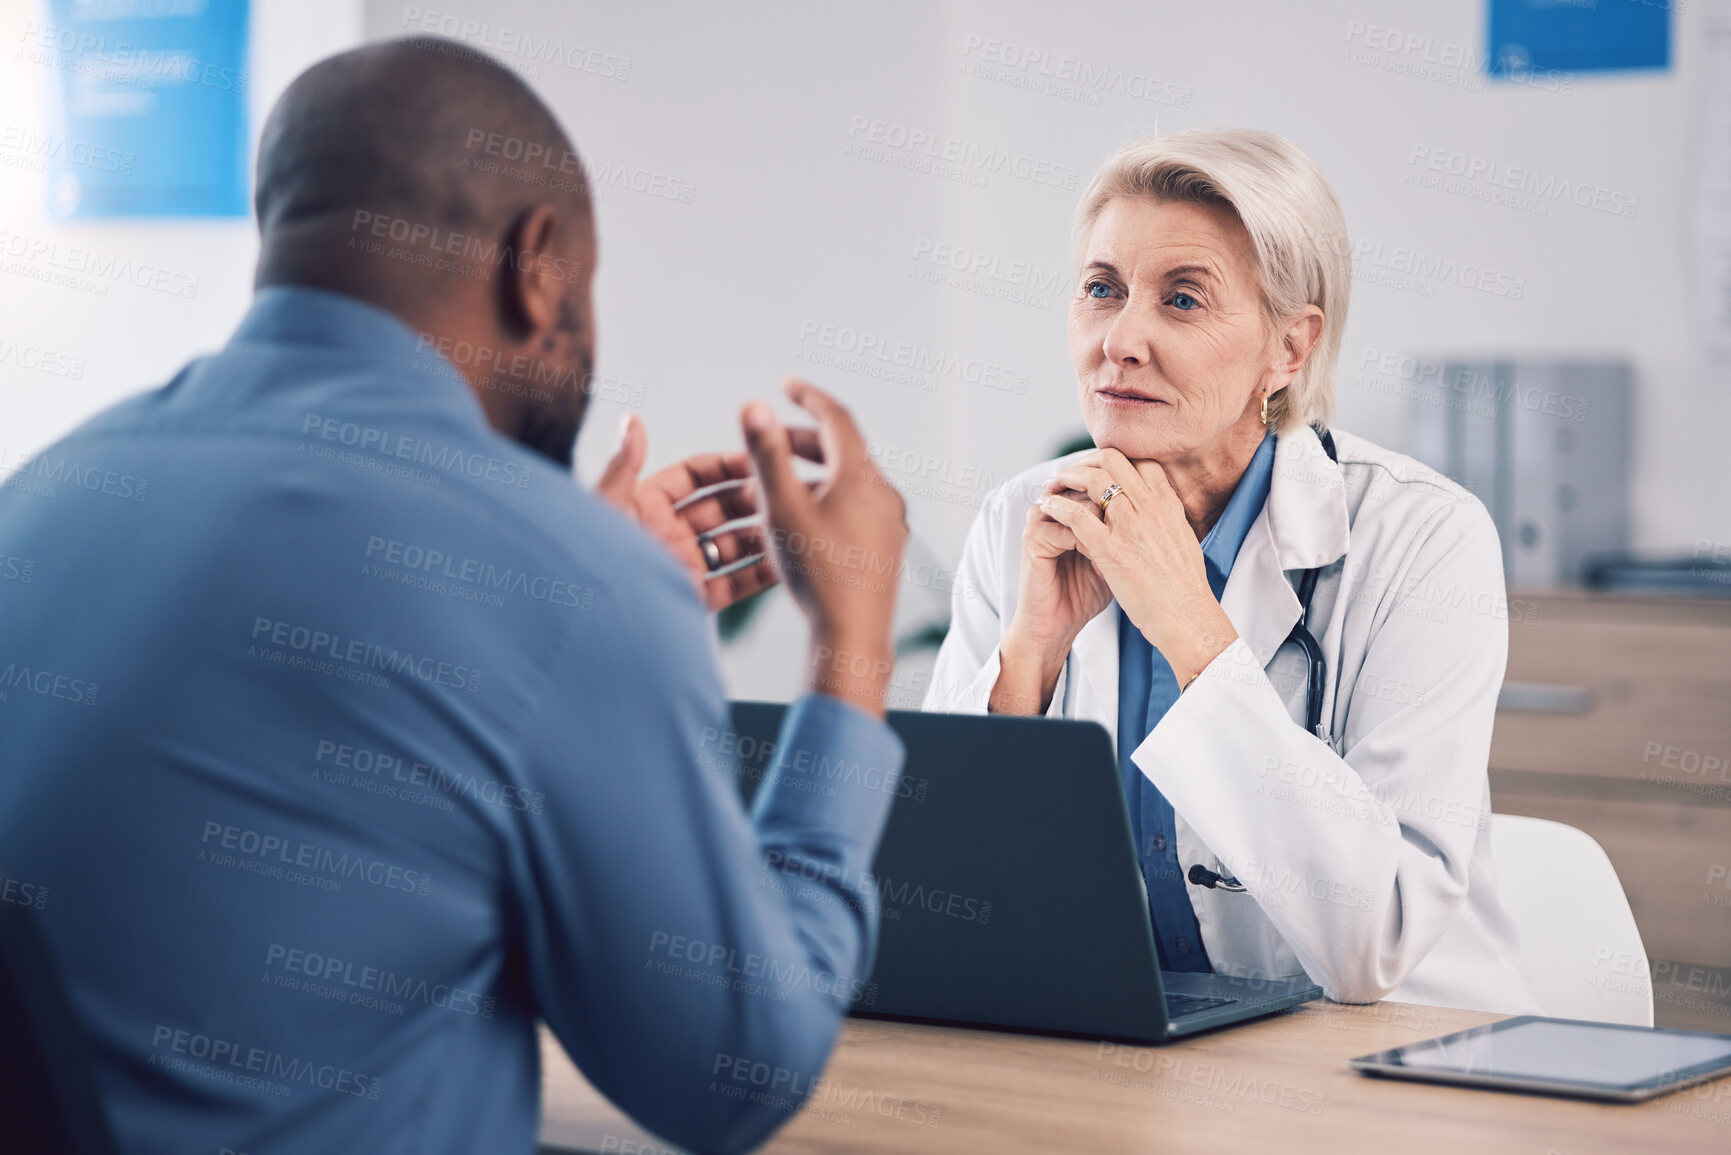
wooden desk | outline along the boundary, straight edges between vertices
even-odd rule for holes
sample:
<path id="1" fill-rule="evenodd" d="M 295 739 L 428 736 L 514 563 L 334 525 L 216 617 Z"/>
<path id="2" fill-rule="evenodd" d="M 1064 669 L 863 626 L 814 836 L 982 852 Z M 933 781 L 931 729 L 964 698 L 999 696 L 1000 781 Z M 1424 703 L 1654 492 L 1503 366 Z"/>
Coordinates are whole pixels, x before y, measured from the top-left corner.
<path id="1" fill-rule="evenodd" d="M 1640 1105 L 1610 1105 L 1367 1078 L 1347 1069 L 1347 1058 L 1494 1020 L 1499 1016 L 1388 1003 L 1358 1008 L 1319 1002 L 1276 1017 L 1164 1047 L 1138 1047 L 850 1019 L 822 1083 L 805 1109 L 762 1150 L 773 1153 L 824 1152 L 1157 1152 L 1231 1155 L 1241 1152 L 1341 1155 L 1362 1151 L 1464 1155 L 1731 1151 L 1731 1077 Z M 659 1154 L 666 1150 L 633 1126 L 583 1081 L 552 1037 L 544 1036 L 544 1143 L 556 1148 Z"/>

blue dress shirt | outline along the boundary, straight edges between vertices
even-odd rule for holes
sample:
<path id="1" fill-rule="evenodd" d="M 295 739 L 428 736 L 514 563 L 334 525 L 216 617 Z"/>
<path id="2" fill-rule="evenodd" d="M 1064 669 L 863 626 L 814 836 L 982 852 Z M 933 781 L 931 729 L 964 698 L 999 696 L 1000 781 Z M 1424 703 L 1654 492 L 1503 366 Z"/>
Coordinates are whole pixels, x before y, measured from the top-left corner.
<path id="1" fill-rule="evenodd" d="M 88 1042 L 110 1120 L 125 1153 L 526 1153 L 535 1149 L 539 1101 L 538 1019 L 545 1019 L 590 1081 L 653 1132 L 696 1149 L 741 1150 L 759 1142 L 813 1090 L 849 1002 L 871 967 L 878 901 L 868 869 L 899 780 L 903 751 L 889 727 L 832 697 L 811 696 L 794 706 L 773 757 L 736 748 L 701 606 L 686 575 L 659 544 L 551 463 L 490 430 L 474 393 L 422 337 L 386 313 L 335 294 L 279 286 L 263 290 L 229 345 L 155 390 L 111 408 L 15 471 L 0 492 L 0 893 L 35 906 Z M 767 777 L 749 814 L 736 791 L 740 757 Z"/>
<path id="2" fill-rule="evenodd" d="M 1167 661 L 1120 610 L 1119 621 L 1120 663 L 1118 749 L 1121 777 L 1146 887 L 1161 967 L 1170 971 L 1208 971 L 1212 970 L 1178 860 L 1174 808 L 1132 760 L 1132 754 L 1178 698 L 1181 690 Z M 1270 489 L 1276 438 L 1272 431 L 1265 436 L 1218 520 L 1201 543 L 1209 583 L 1216 599 L 1220 598 L 1241 545 L 1265 503 Z"/>

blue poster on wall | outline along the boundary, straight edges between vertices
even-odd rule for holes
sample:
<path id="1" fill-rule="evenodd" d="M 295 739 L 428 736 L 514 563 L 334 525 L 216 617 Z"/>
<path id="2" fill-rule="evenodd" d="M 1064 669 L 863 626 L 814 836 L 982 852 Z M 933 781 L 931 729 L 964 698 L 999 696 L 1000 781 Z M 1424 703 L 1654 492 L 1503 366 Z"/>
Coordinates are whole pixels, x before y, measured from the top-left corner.
<path id="1" fill-rule="evenodd" d="M 55 118 L 59 142 L 47 169 L 50 213 L 63 218 L 246 216 L 248 212 L 247 57 L 249 0 L 47 0 L 47 20 L 26 25 L 24 53 L 57 73 Z"/>
<path id="2" fill-rule="evenodd" d="M 1670 66 L 1671 8 L 1683 0 L 1489 0 L 1487 70 L 1493 78 L 1521 80 L 1533 73 L 1549 74 L 1616 70 L 1665 69 Z"/>

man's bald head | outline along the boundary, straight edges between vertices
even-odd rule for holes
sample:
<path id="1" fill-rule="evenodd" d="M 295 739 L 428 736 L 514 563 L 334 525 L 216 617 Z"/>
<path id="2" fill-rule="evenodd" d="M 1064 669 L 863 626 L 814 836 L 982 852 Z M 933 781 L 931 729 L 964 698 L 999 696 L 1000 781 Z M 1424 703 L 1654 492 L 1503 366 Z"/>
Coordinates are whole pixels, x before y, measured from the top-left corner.
<path id="1" fill-rule="evenodd" d="M 530 205 L 561 192 L 572 209 L 588 214 L 588 194 L 576 153 L 554 115 L 517 75 L 491 58 L 454 42 L 432 38 L 410 38 L 366 46 L 323 60 L 293 81 L 269 116 L 261 139 L 255 205 L 262 232 L 332 214 L 345 217 L 356 211 L 395 216 L 451 230 L 480 231 L 502 226 Z M 565 179 L 544 184 L 524 179 L 525 169 L 496 164 L 499 140 L 516 142 L 511 153 L 552 159 L 538 175 L 557 174 Z"/>
<path id="2" fill-rule="evenodd" d="M 449 40 L 414 38 L 371 45 L 324 60 L 295 79 L 268 118 L 260 147 L 256 199 L 262 244 L 255 284 L 301 286 L 342 294 L 390 312 L 418 333 L 425 347 L 445 352 L 471 387 L 494 428 L 568 466 L 586 405 L 594 352 L 592 285 L 596 246 L 588 188 L 574 149 L 552 113 L 514 73 L 486 56 Z"/>

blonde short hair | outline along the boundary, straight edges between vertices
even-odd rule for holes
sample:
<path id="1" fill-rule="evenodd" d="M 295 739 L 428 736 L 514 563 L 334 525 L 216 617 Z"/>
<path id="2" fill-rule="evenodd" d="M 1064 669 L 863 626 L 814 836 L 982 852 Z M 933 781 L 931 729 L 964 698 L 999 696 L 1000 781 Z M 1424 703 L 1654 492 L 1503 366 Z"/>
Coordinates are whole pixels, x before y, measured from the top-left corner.
<path id="1" fill-rule="evenodd" d="M 1301 371 L 1269 404 L 1270 424 L 1283 433 L 1305 423 L 1325 428 L 1334 409 L 1334 374 L 1347 313 L 1351 278 L 1351 254 L 1342 211 L 1331 185 L 1313 161 L 1292 142 L 1268 132 L 1246 129 L 1195 130 L 1144 138 L 1121 149 L 1100 168 L 1076 207 L 1072 243 L 1078 265 L 1091 229 L 1106 204 L 1115 198 L 1142 196 L 1161 200 L 1223 205 L 1233 211 L 1249 233 L 1257 261 L 1264 312 L 1271 326 L 1287 321 L 1307 305 L 1316 305 L 1325 317 L 1322 333 Z"/>

